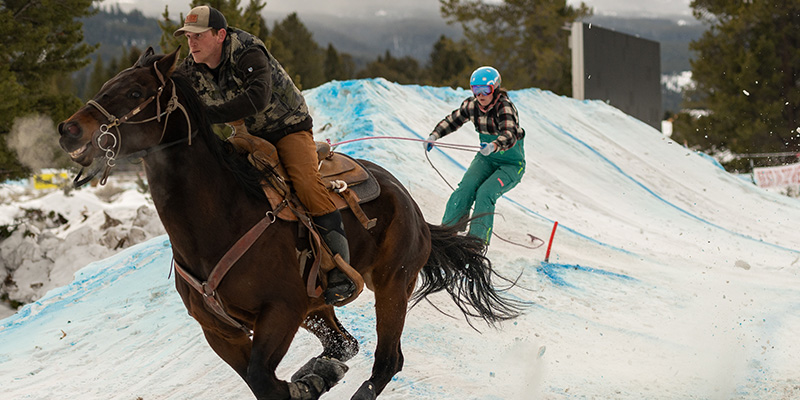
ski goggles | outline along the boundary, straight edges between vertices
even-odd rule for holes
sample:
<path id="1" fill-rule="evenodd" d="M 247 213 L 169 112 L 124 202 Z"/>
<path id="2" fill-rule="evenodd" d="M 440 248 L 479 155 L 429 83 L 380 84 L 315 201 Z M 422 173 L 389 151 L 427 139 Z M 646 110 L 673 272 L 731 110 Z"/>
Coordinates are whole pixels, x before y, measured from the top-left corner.
<path id="1" fill-rule="evenodd" d="M 471 88 L 472 91 L 475 96 L 482 95 L 490 95 L 493 91 L 493 87 L 490 85 L 472 85 Z"/>

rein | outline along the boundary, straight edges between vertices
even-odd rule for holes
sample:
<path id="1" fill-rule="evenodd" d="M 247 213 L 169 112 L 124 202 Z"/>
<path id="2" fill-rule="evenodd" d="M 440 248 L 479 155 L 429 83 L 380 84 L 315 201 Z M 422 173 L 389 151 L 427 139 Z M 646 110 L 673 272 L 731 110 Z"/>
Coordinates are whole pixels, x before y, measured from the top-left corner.
<path id="1" fill-rule="evenodd" d="M 191 145 L 192 138 L 196 133 L 192 131 L 191 120 L 185 107 L 179 102 L 176 91 L 176 86 L 170 77 L 166 80 L 158 68 L 156 60 L 153 67 L 161 84 L 155 94 L 151 96 L 120 118 L 115 117 L 96 101 L 90 99 L 86 104 L 94 107 L 108 119 L 108 123 L 100 125 L 99 134 L 93 138 L 99 149 L 105 152 L 106 163 L 104 172 L 100 184 L 105 185 L 111 169 L 116 165 L 117 155 L 121 148 L 122 137 L 119 127 L 123 124 L 141 124 L 151 122 L 155 120 L 160 123 L 163 116 L 164 118 L 162 133 L 158 145 L 128 155 L 124 158 L 140 158 L 149 154 L 186 141 Z M 188 138 L 167 143 L 162 143 L 168 125 L 169 117 L 177 108 L 183 112 L 188 128 Z M 155 100 L 156 104 L 156 112 L 155 116 L 142 120 L 133 121 L 129 120 Z M 73 181 L 74 187 L 80 187 L 92 179 L 100 170 L 100 166 L 86 177 L 80 180 L 84 170 L 83 167 Z M 172 93 L 162 113 L 161 109 L 161 95 L 167 83 L 171 83 Z M 111 138 L 111 144 L 107 147 L 102 145 L 105 137 Z M 109 130 L 114 128 L 116 135 Z"/>
<path id="2" fill-rule="evenodd" d="M 347 140 L 335 143 L 329 143 L 333 148 L 343 144 L 351 143 L 361 141 L 379 139 L 399 140 L 404 141 L 410 141 L 432 143 L 437 147 L 447 148 L 457 150 L 476 152 L 480 151 L 480 146 L 468 145 L 463 145 L 451 143 L 439 142 L 433 142 L 423 139 L 401 137 L 383 136 L 368 136 L 370 137 L 365 137 Z"/>

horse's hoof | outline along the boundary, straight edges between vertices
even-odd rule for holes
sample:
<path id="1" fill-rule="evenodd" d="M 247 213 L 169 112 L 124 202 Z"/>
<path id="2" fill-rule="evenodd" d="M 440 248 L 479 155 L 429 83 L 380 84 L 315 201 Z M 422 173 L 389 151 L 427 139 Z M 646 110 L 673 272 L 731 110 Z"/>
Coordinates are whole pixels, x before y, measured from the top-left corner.
<path id="1" fill-rule="evenodd" d="M 335 359 L 324 357 L 315 357 L 310 360 L 290 377 L 292 382 L 296 382 L 309 375 L 317 375 L 324 379 L 328 389 L 334 386 L 342 379 L 349 368 L 345 363 Z"/>
<path id="2" fill-rule="evenodd" d="M 376 400 L 377 394 L 375 389 L 375 385 L 369 381 L 365 381 L 352 397 L 351 400 Z"/>
<path id="3" fill-rule="evenodd" d="M 309 374 L 296 381 L 294 381 L 288 384 L 290 400 L 317 400 L 324 393 L 328 390 L 324 381 L 324 379 L 319 376 L 313 374 Z"/>
<path id="4" fill-rule="evenodd" d="M 305 376 L 313 373 L 313 367 L 319 357 L 313 357 L 304 365 L 293 374 L 290 378 L 291 382 L 295 382 Z"/>

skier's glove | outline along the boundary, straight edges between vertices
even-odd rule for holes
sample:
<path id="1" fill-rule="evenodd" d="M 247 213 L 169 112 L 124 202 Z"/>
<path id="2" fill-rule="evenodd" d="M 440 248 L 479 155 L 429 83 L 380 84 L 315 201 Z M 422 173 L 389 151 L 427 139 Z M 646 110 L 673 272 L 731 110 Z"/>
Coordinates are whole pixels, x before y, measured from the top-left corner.
<path id="1" fill-rule="evenodd" d="M 487 156 L 496 151 L 497 147 L 494 143 L 495 142 L 490 142 L 488 143 L 484 142 L 480 144 L 481 150 L 480 148 L 480 153 L 485 156 Z"/>
<path id="2" fill-rule="evenodd" d="M 431 151 L 434 145 L 433 141 L 435 141 L 440 137 L 435 133 L 431 133 L 427 139 L 427 141 L 423 143 L 424 145 L 425 150 L 429 152 Z"/>

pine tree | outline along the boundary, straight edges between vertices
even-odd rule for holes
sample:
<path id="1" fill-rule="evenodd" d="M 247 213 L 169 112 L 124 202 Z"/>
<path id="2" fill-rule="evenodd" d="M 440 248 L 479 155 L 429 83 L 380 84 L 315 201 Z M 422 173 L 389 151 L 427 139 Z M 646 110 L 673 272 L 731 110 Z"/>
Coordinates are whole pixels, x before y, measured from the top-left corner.
<path id="1" fill-rule="evenodd" d="M 123 60 L 122 64 L 123 68 L 129 67 L 135 64 L 140 57 L 143 52 L 143 50 L 135 46 L 133 46 L 128 50 L 127 54 L 123 56 Z"/>
<path id="2" fill-rule="evenodd" d="M 270 51 L 294 80 L 295 84 L 302 89 L 307 89 L 315 87 L 325 82 L 324 70 L 323 68 L 324 58 L 322 50 L 314 40 L 312 34 L 298 17 L 296 13 L 292 13 L 280 22 L 275 23 L 271 33 Z"/>
<path id="3" fill-rule="evenodd" d="M 800 29 L 800 0 L 747 1 L 695 0 L 691 4 L 695 16 L 710 26 L 701 38 L 691 43 L 690 47 L 698 56 L 690 62 L 696 87 L 687 93 L 685 106 L 707 110 L 706 115 L 683 125 L 678 135 L 689 144 L 706 150 L 725 149 L 737 153 L 800 152 L 800 90 Z M 748 169 L 745 159 L 725 166 L 731 169 Z"/>
<path id="4" fill-rule="evenodd" d="M 369 78 L 382 77 L 390 81 L 402 84 L 413 84 L 423 82 L 427 80 L 425 72 L 420 66 L 417 60 L 412 57 L 408 56 L 401 58 L 394 58 L 388 50 L 383 57 L 379 56 L 376 61 L 368 63 L 366 67 L 357 74 L 357 78 Z"/>
<path id="5" fill-rule="evenodd" d="M 453 88 L 468 86 L 468 78 L 471 72 L 475 69 L 476 65 L 475 59 L 472 51 L 464 42 L 458 43 L 442 35 L 434 45 L 430 56 L 429 73 L 432 85 L 439 86 L 449 86 Z"/>
<path id="6" fill-rule="evenodd" d="M 95 48 L 84 43 L 81 18 L 91 15 L 92 0 L 5 0 L 0 7 L 0 89 L 4 95 L 0 97 L 0 172 L 1 177 L 20 177 L 27 174 L 27 168 L 22 165 L 7 144 L 7 139 L 16 118 L 32 114 L 46 115 L 55 121 L 63 120 L 80 106 L 80 101 L 68 90 L 71 80 L 69 74 L 88 64 L 87 57 Z"/>
<path id="7" fill-rule="evenodd" d="M 509 89 L 536 87 L 567 95 L 571 93 L 571 54 L 568 44 L 569 33 L 563 29 L 565 25 L 591 15 L 591 11 L 583 2 L 576 8 L 567 5 L 565 0 L 508 0 L 498 3 L 479 2 L 468 0 L 440 0 L 443 16 L 451 22 L 458 22 L 462 25 L 467 40 L 474 45 L 479 64 L 495 66 L 503 76 L 503 86 Z"/>
<path id="8" fill-rule="evenodd" d="M 174 32 L 183 25 L 184 14 L 181 12 L 178 17 L 179 18 L 177 22 L 171 19 L 168 6 L 165 6 L 164 12 L 162 14 L 158 24 L 162 32 L 161 38 L 159 44 L 162 53 L 170 53 L 181 45 L 180 58 L 183 59 L 188 55 L 188 47 L 184 38 L 177 38 L 173 36 Z"/>
<path id="9" fill-rule="evenodd" d="M 248 32 L 260 38 L 261 40 L 266 42 L 268 35 L 268 31 L 266 28 L 266 22 L 261 15 L 262 10 L 266 7 L 266 3 L 255 0 L 250 0 L 249 4 L 241 14 L 241 20 L 239 20 L 235 26 Z"/>
<path id="10" fill-rule="evenodd" d="M 134 46 L 128 49 L 123 48 L 119 57 L 113 59 L 106 65 L 101 55 L 97 56 L 87 82 L 87 86 L 84 91 L 87 97 L 85 100 L 87 100 L 99 92 L 103 85 L 123 70 L 135 64 L 143 51 Z"/>
<path id="11" fill-rule="evenodd" d="M 124 61 L 117 58 L 112 58 L 102 73 L 103 77 L 104 77 L 103 82 L 104 82 L 110 79 L 123 69 L 131 65 L 123 65 Z M 126 56 L 123 49 L 123 53 L 120 58 L 126 58 Z"/>
<path id="12" fill-rule="evenodd" d="M 98 55 L 93 65 L 92 72 L 90 73 L 86 88 L 84 92 L 86 93 L 87 99 L 91 98 L 101 89 L 103 84 L 108 80 L 107 69 L 104 63 L 102 55 Z"/>
<path id="13" fill-rule="evenodd" d="M 337 51 L 333 45 L 329 43 L 325 56 L 324 67 L 324 75 L 325 81 L 338 80 L 345 80 L 353 78 L 355 71 L 355 64 L 351 56 L 345 53 L 341 54 Z"/>

